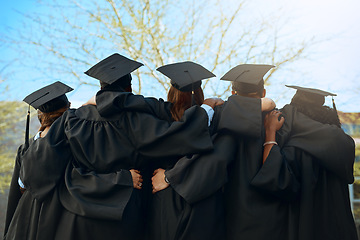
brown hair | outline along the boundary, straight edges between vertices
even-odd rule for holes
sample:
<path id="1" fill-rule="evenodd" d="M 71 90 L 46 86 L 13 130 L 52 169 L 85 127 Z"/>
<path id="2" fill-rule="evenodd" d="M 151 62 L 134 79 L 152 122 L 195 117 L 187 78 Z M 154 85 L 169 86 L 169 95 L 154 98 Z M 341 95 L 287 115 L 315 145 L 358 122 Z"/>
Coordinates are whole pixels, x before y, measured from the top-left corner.
<path id="1" fill-rule="evenodd" d="M 67 106 L 62 108 L 61 108 L 55 111 L 47 113 L 44 113 L 39 110 L 38 111 L 38 118 L 40 122 L 41 126 L 40 125 L 39 131 L 43 131 L 46 127 L 51 126 L 53 122 L 61 116 L 69 107 Z"/>
<path id="2" fill-rule="evenodd" d="M 167 100 L 173 104 L 171 108 L 171 114 L 174 121 L 179 121 L 183 115 L 184 111 L 192 106 L 192 96 L 191 92 L 183 92 L 171 86 L 169 91 L 168 93 Z M 201 87 L 200 87 L 195 90 L 194 91 L 194 100 L 196 105 L 200 105 L 203 104 L 204 100 L 204 96 L 203 91 Z"/>

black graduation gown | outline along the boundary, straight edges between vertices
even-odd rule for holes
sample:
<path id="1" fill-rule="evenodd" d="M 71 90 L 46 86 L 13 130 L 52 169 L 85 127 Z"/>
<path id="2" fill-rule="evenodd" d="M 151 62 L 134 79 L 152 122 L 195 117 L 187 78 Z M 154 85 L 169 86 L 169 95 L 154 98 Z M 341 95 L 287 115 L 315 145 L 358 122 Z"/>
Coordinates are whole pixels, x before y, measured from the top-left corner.
<path id="1" fill-rule="evenodd" d="M 232 96 L 222 106 L 215 108 L 215 113 L 211 127 L 213 133 L 214 150 L 207 154 L 194 156 L 191 158 L 184 158 L 177 162 L 174 168 L 166 171 L 166 175 L 170 182 L 171 187 L 180 195 L 194 208 L 201 204 L 212 202 L 212 208 L 208 208 L 208 212 L 204 212 L 203 219 L 207 219 L 205 223 L 200 221 L 192 222 L 193 228 L 203 229 L 202 234 L 194 235 L 192 239 L 225 239 L 224 202 L 222 192 L 222 188 L 228 178 L 228 174 L 227 165 L 233 160 L 237 150 L 236 140 L 238 135 L 251 137 L 260 137 L 261 129 L 261 107 L 260 100 L 238 96 Z"/>
<path id="2" fill-rule="evenodd" d="M 261 190 L 254 179 L 262 167 L 263 137 L 251 137 L 242 135 L 238 135 L 234 140 L 232 144 L 229 140 L 228 147 L 222 154 L 216 154 L 219 156 L 226 156 L 229 161 L 222 161 L 228 165 L 228 172 L 221 174 L 205 175 L 203 181 L 189 181 L 190 184 L 186 185 L 187 180 L 192 179 L 185 174 L 178 174 L 180 177 L 179 186 L 184 186 L 178 190 L 187 199 L 195 201 L 200 197 L 205 196 L 198 193 L 199 189 L 206 189 L 204 193 L 208 194 L 218 187 L 217 182 L 224 183 L 228 180 L 225 186 L 225 204 L 227 235 L 227 239 L 288 239 L 292 230 L 284 226 L 284 219 L 287 219 L 288 209 L 282 206 L 288 206 L 289 201 L 293 200 L 299 192 L 299 188 L 300 184 L 291 172 L 275 182 L 269 182 L 279 187 L 288 187 L 286 192 L 281 192 L 281 198 L 270 192 Z M 339 128 L 333 128 L 319 124 L 311 119 L 296 116 L 298 115 L 293 108 L 288 106 L 290 112 L 285 117 L 285 123 L 283 127 L 287 131 L 282 131 L 282 140 L 287 141 L 290 136 L 290 132 L 294 133 L 293 145 L 301 148 L 312 153 L 324 161 L 335 155 L 341 153 L 344 148 L 340 147 L 336 147 L 336 141 L 332 137 L 336 134 L 343 140 L 347 139 Z M 341 166 L 341 172 L 344 174 L 350 170 L 349 167 Z M 220 112 L 219 117 L 229 119 L 226 112 Z M 220 139 L 214 146 L 215 151 L 222 140 Z M 273 177 L 273 172 L 271 174 L 264 172 L 263 180 L 267 177 L 266 173 Z M 231 148 L 235 148 L 235 155 L 231 157 L 232 152 Z M 257 124 L 262 127 L 262 122 L 260 119 Z M 275 168 L 268 168 L 269 171 L 275 171 Z M 331 146 L 329 150 L 325 153 L 323 151 Z M 235 135 L 234 129 L 229 134 Z M 177 178 L 172 178 L 170 182 L 177 180 Z M 284 171 L 284 168 L 278 168 L 279 171 Z M 319 142 L 320 136 L 322 140 L 327 140 Z M 336 167 L 335 162 L 331 166 Z M 200 166 L 197 172 L 201 172 Z M 269 183 L 266 180 L 262 183 Z M 282 167 L 287 167 L 283 163 Z M 224 169 L 219 166 L 218 169 Z"/>
<path id="3" fill-rule="evenodd" d="M 204 239 L 209 240 L 214 239 L 223 239 L 225 231 L 224 221 L 222 221 L 224 213 L 223 209 L 222 198 L 220 192 L 209 197 L 195 204 L 190 204 L 183 198 L 171 187 L 170 187 L 152 195 L 151 202 L 149 206 L 149 216 L 147 225 L 148 231 L 148 239 L 165 240 L 199 240 Z M 148 106 L 152 113 L 160 118 L 171 122 L 170 107 L 167 102 L 163 102 L 163 107 L 160 108 L 152 103 L 154 99 L 137 97 L 130 101 L 123 96 L 112 98 L 113 106 L 117 106 L 117 111 L 120 111 L 137 102 L 137 106 L 143 104 Z M 152 171 L 158 168 L 171 169 L 177 161 L 177 157 L 155 161 L 151 166 Z M 204 173 L 208 170 L 204 168 Z"/>
<path id="4" fill-rule="evenodd" d="M 290 138 L 284 142 L 284 134 L 289 126 L 285 126 L 280 130 L 277 139 L 280 146 L 273 146 L 265 163 L 251 183 L 260 189 L 284 200 L 292 200 L 278 207 L 282 209 L 283 215 L 279 216 L 279 222 L 287 232 L 287 239 L 293 240 L 332 239 L 343 239 L 354 240 L 358 238 L 350 204 L 348 186 L 354 180 L 352 171 L 355 155 L 355 148 L 354 141 L 339 128 L 335 126 L 309 121 L 307 128 L 317 132 L 310 139 L 300 135 L 303 129 L 299 129 L 297 125 L 293 124 Z M 287 106 L 282 110 L 286 118 L 291 118 L 291 107 Z M 298 118 L 307 119 L 305 115 L 298 113 Z"/>
<path id="5" fill-rule="evenodd" d="M 48 207 L 58 205 L 60 210 L 59 217 L 55 219 L 51 217 L 51 212 L 45 212 L 39 222 L 47 218 L 46 224 L 38 225 L 36 239 L 142 239 L 145 231 L 145 206 L 143 192 L 132 188 L 132 181 L 128 181 L 130 173 L 126 176 L 124 169 L 128 170 L 132 168 L 142 170 L 147 168 L 148 162 L 159 159 L 174 158 L 209 150 L 213 147 L 207 127 L 207 116 L 204 110 L 195 106 L 186 111 L 181 121 L 172 123 L 158 119 L 151 114 L 148 109 L 144 109 L 136 104 L 120 112 L 109 112 L 110 107 L 100 100 L 111 98 L 115 95 L 125 95 L 131 98 L 132 94 L 108 91 L 100 91 L 97 97 L 98 106 L 87 106 L 66 111 L 61 118 L 54 122 L 47 135 L 43 138 L 36 141 L 32 148 L 25 153 L 24 158 L 36 158 L 37 164 L 23 164 L 21 174 L 25 185 L 35 200 L 45 204 L 52 199 L 56 199 L 55 204 Z"/>
<path id="6" fill-rule="evenodd" d="M 227 192 L 227 219 L 229 239 L 290 239 L 298 234 L 291 228 L 284 227 L 284 219 L 287 219 L 288 209 L 283 207 L 303 193 L 300 190 L 300 184 L 291 171 L 287 174 L 283 175 L 274 182 L 267 178 L 280 171 L 286 171 L 287 167 L 286 163 L 278 168 L 269 168 L 267 172 L 263 172 L 262 177 L 262 184 L 275 184 L 280 188 L 286 190 L 280 193 L 280 197 L 266 191 L 261 191 L 258 187 L 257 179 L 258 173 L 262 168 L 262 141 L 256 146 L 247 146 L 246 150 L 240 155 L 234 163 L 236 167 L 232 168 L 236 171 L 231 174 L 232 178 L 226 188 Z M 310 154 L 317 156 L 319 160 L 326 162 L 330 162 L 332 167 L 336 165 L 335 159 L 345 151 L 349 150 L 349 144 L 337 144 L 338 140 L 349 142 L 349 137 L 339 128 L 332 126 L 318 123 L 297 112 L 293 107 L 288 105 L 282 110 L 285 117 L 285 122 L 281 132 L 279 131 L 282 137 L 282 141 L 287 141 L 292 138 L 292 145 L 302 149 Z M 336 164 L 341 167 L 337 170 L 342 174 L 349 173 L 351 169 L 348 164 Z M 347 154 L 343 161 L 347 163 L 353 161 Z M 255 156 L 257 150 L 258 156 L 255 158 L 250 158 L 251 162 L 247 161 L 251 155 Z M 242 143 L 246 146 L 250 142 Z"/>
<path id="7" fill-rule="evenodd" d="M 8 199 L 6 214 L 4 233 L 5 236 L 6 234 L 8 229 L 19 201 L 22 195 L 18 181 L 20 171 L 21 161 L 21 154 L 23 153 L 24 149 L 24 145 L 20 145 L 17 151 L 13 173 L 10 185 Z"/>

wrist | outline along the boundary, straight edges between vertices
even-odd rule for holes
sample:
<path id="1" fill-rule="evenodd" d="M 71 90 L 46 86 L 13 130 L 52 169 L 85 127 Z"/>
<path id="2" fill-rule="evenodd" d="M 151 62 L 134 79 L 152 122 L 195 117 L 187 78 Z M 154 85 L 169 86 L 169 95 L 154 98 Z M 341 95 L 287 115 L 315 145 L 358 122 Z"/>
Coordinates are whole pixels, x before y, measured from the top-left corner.
<path id="1" fill-rule="evenodd" d="M 270 132 L 266 131 L 265 141 L 276 141 L 276 133 L 274 132 Z"/>
<path id="2" fill-rule="evenodd" d="M 276 141 L 267 141 L 263 144 L 264 148 L 266 145 L 278 145 Z"/>

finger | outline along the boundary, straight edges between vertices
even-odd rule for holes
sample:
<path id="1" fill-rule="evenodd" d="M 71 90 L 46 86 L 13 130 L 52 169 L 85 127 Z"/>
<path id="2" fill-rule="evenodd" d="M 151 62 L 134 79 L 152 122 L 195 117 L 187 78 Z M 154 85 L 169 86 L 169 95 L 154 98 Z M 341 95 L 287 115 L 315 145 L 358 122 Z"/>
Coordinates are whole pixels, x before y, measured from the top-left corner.
<path id="1" fill-rule="evenodd" d="M 281 114 L 281 112 L 276 112 L 274 115 L 277 117 L 279 117 Z"/>
<path id="2" fill-rule="evenodd" d="M 153 173 L 155 175 L 158 171 L 159 173 L 159 169 L 156 169 Z"/>
<path id="3" fill-rule="evenodd" d="M 281 112 L 277 110 L 274 110 L 273 109 L 272 113 L 276 114 Z"/>
<path id="4" fill-rule="evenodd" d="M 280 123 L 283 124 L 285 120 L 286 119 L 282 116 L 280 120 Z"/>
<path id="5" fill-rule="evenodd" d="M 135 170 L 134 168 L 134 172 L 138 174 L 140 174 L 140 171 L 139 170 Z"/>

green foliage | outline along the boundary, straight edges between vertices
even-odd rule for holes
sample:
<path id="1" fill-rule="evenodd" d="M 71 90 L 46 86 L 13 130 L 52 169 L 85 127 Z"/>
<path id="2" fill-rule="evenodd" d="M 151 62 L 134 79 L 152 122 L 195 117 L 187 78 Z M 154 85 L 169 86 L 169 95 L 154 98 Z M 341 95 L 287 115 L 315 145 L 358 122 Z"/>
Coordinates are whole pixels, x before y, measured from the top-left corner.
<path id="1" fill-rule="evenodd" d="M 15 157 L 16 153 L 14 152 L 10 153 L 0 153 L 0 192 L 2 192 L 9 187 L 12 175 L 12 173 L 15 161 Z"/>
<path id="2" fill-rule="evenodd" d="M 10 183 L 15 160 L 16 155 L 16 151 L 19 145 L 23 143 L 24 141 L 25 122 L 27 110 L 28 105 L 22 102 L 11 101 L 0 101 L 0 144 L 0 191 L 7 189 Z M 32 116 L 36 116 L 36 112 L 32 109 L 31 114 Z"/>
<path id="3" fill-rule="evenodd" d="M 360 161 L 358 161 L 354 163 L 354 176 L 360 177 Z M 355 151 L 355 156 L 358 157 L 360 156 L 360 144 L 358 144 L 357 146 L 356 144 Z M 358 180 L 358 184 L 360 185 L 360 180 Z M 360 191 L 359 194 L 360 195 Z M 358 197 L 360 198 L 360 196 Z"/>
<path id="4" fill-rule="evenodd" d="M 360 162 L 355 162 L 354 167 L 354 176 L 356 176 L 360 177 Z M 359 183 L 360 185 L 360 181 L 359 179 Z M 360 199 L 360 196 L 359 197 Z"/>
<path id="5" fill-rule="evenodd" d="M 200 63 L 216 74 L 222 74 L 240 63 L 266 63 L 276 65 L 264 81 L 269 79 L 274 72 L 287 67 L 288 63 L 303 59 L 316 43 L 313 37 L 298 39 L 290 38 L 290 35 L 281 32 L 291 16 L 279 10 L 270 14 L 260 16 L 249 13 L 249 0 L 233 1 L 209 0 L 188 1 L 146 0 L 133 1 L 129 0 L 80 0 L 66 1 L 54 0 L 50 2 L 39 0 L 39 11 L 25 15 L 24 26 L 13 30 L 3 41 L 17 47 L 21 53 L 21 59 L 17 59 L 22 69 L 26 68 L 42 70 L 43 77 L 66 79 L 73 86 L 81 84 L 95 84 L 84 76 L 83 72 L 98 61 L 114 52 L 118 52 L 145 64 L 135 72 L 132 83 L 134 92 L 141 93 L 146 85 L 147 95 L 159 95 L 159 91 L 165 95 L 169 87 L 169 80 L 155 70 L 159 66 L 177 61 L 191 60 Z M 222 81 L 205 81 L 203 87 L 210 96 L 222 96 L 229 91 L 229 83 Z M 41 12 L 41 5 L 45 5 L 46 12 Z M 41 63 L 36 59 L 42 59 Z"/>

